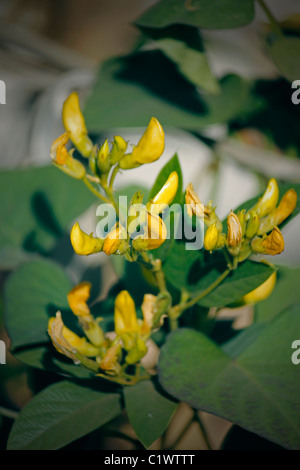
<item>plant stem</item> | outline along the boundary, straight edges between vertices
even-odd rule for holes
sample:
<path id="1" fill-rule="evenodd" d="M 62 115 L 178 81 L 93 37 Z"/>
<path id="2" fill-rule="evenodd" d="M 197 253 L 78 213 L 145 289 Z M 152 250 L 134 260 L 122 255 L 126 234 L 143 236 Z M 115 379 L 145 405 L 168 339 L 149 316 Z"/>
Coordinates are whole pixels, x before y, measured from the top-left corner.
<path id="1" fill-rule="evenodd" d="M 110 180 L 109 187 L 112 191 L 113 188 L 113 184 L 116 176 L 120 169 L 119 164 L 115 166 L 112 173 Z"/>
<path id="2" fill-rule="evenodd" d="M 109 203 L 110 205 L 111 201 L 110 200 L 99 193 L 90 182 L 86 177 L 83 180 L 83 181 L 90 191 L 97 197 L 103 201 L 101 202 Z"/>
<path id="3" fill-rule="evenodd" d="M 273 30 L 277 35 L 282 37 L 283 35 L 282 31 L 278 22 L 263 0 L 257 0 L 257 1 L 265 13 L 268 18 L 273 29 Z"/>
<path id="4" fill-rule="evenodd" d="M 2 407 L 0 407 L 0 415 L 4 416 L 5 417 L 13 419 L 17 419 L 19 415 L 19 413 L 15 411 Z"/>
<path id="5" fill-rule="evenodd" d="M 191 307 L 197 303 L 209 294 L 217 287 L 218 287 L 229 274 L 232 270 L 229 268 L 223 272 L 214 282 L 198 295 L 187 302 L 172 307 L 169 313 L 170 318 L 176 319 L 185 310 Z"/>

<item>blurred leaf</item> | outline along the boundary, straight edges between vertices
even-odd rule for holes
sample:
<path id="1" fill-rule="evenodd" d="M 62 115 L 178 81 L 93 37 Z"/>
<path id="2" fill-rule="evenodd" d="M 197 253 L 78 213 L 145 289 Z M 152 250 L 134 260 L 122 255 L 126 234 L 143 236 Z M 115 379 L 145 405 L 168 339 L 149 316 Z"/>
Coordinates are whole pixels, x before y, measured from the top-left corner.
<path id="1" fill-rule="evenodd" d="M 243 2 L 236 0 L 163 0 L 151 7 L 136 21 L 137 25 L 160 28 L 173 23 L 189 24 L 203 28 L 219 29 L 240 27 L 249 23 L 254 19 L 254 4 L 253 0 L 243 0 Z"/>
<path id="2" fill-rule="evenodd" d="M 124 393 L 126 410 L 131 424 L 141 443 L 147 448 L 157 439 L 161 436 L 169 424 L 170 420 L 176 409 L 177 403 L 167 398 L 157 391 L 151 381 L 143 381 L 133 386 L 124 388 Z"/>
<path id="3" fill-rule="evenodd" d="M 147 28 L 142 28 L 142 32 L 154 42 L 156 47 L 167 57 L 177 65 L 178 69 L 193 85 L 198 86 L 210 93 L 217 94 L 220 90 L 217 80 L 212 73 L 201 42 L 199 29 L 189 26 L 181 25 L 173 25 L 173 26 L 161 29 Z"/>
<path id="4" fill-rule="evenodd" d="M 167 281 L 179 290 L 184 289 L 196 295 L 198 295 L 216 281 L 221 274 L 226 270 L 226 265 L 224 257 L 221 252 L 217 252 L 209 254 L 203 250 L 199 251 L 186 251 L 184 243 L 178 243 L 173 244 L 173 248 L 163 267 Z M 215 290 L 199 301 L 199 305 L 206 307 L 228 305 L 238 300 L 246 294 L 250 292 L 264 282 L 272 273 L 274 269 L 268 265 L 247 260 L 239 265 L 237 269 L 230 274 Z"/>
<path id="5" fill-rule="evenodd" d="M 255 321 L 258 323 L 269 321 L 285 309 L 295 304 L 300 304 L 300 292 L 299 288 L 300 272 L 300 268 L 295 269 L 281 266 L 278 266 L 276 287 L 268 298 L 255 305 Z"/>
<path id="6" fill-rule="evenodd" d="M 92 132 L 98 132 L 108 128 L 146 126 L 152 116 L 157 117 L 163 126 L 167 125 L 187 129 L 199 130 L 200 127 L 218 123 L 227 122 L 242 113 L 251 112 L 261 106 L 261 98 L 257 100 L 251 93 L 251 84 L 236 75 L 228 75 L 220 81 L 220 95 L 200 95 L 194 86 L 186 80 L 178 72 L 175 65 L 170 61 L 159 51 L 143 51 L 121 59 L 113 59 L 104 63 L 101 68 L 93 90 L 88 100 L 85 110 L 85 116 L 88 128 Z"/>
<path id="7" fill-rule="evenodd" d="M 300 418 L 299 397 L 299 375 L 295 365 L 291 361 L 291 345 L 295 338 L 300 337 L 299 314 L 299 305 L 282 313 L 264 326 L 247 328 L 243 334 L 244 349 L 236 354 L 236 347 L 228 348 L 227 353 L 202 334 L 188 329 L 178 330 L 170 335 L 161 351 L 159 366 L 159 374 L 160 382 L 165 390 L 177 399 L 185 402 L 194 407 L 224 418 L 248 430 L 290 449 L 299 449 L 300 434 L 299 425 Z"/>
<path id="8" fill-rule="evenodd" d="M 300 75 L 300 64 L 299 60 L 300 52 L 300 38 L 294 37 L 279 37 L 271 44 L 270 49 L 272 58 L 275 64 L 283 76 L 292 82 L 293 81 L 299 79 Z"/>
<path id="9" fill-rule="evenodd" d="M 52 261 L 41 260 L 31 262 L 21 266 L 10 276 L 5 285 L 5 291 L 4 296 L 5 304 L 6 324 L 13 348 L 33 344 L 48 342 L 49 338 L 47 331 L 48 321 L 50 317 L 55 315 L 58 310 L 69 309 L 67 299 L 67 295 L 72 286 L 71 282 L 62 268 Z"/>
<path id="10" fill-rule="evenodd" d="M 1 226 L 0 237 L 0 267 L 7 269 L 13 268 L 19 263 L 28 259 L 28 253 L 49 253 L 74 218 L 82 213 L 94 202 L 95 198 L 82 183 L 67 176 L 52 166 L 32 168 L 18 170 L 0 171 L 0 195 L 5 204 L 1 204 L 0 211 Z"/>
<path id="11" fill-rule="evenodd" d="M 120 395 L 113 393 L 104 393 L 86 388 L 64 380 L 47 388 L 33 398 L 22 410 L 12 429 L 8 443 L 8 450 L 53 450 L 58 449 L 102 426 L 117 416 L 121 413 Z"/>

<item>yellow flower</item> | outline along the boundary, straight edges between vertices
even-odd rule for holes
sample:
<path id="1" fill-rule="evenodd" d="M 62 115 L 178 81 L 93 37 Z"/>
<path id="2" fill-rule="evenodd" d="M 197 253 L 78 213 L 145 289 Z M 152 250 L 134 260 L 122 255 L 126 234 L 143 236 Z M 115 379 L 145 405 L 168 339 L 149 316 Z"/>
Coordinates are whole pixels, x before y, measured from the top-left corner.
<path id="1" fill-rule="evenodd" d="M 127 364 L 135 364 L 141 360 L 145 355 L 146 354 L 148 349 L 144 341 L 140 338 L 136 338 L 135 344 L 134 345 L 128 353 L 125 359 Z"/>
<path id="2" fill-rule="evenodd" d="M 88 235 L 80 229 L 79 223 L 75 223 L 71 230 L 70 237 L 72 246 L 76 254 L 81 255 L 88 255 L 100 252 L 102 251 L 104 241 L 99 238 L 95 238 L 92 234 Z"/>
<path id="3" fill-rule="evenodd" d="M 81 111 L 79 103 L 79 98 L 77 93 L 73 92 L 66 100 L 63 105 L 62 116 L 65 129 L 70 133 L 70 137 L 72 141 L 81 154 L 85 157 L 89 157 L 91 155 L 93 148 L 93 142 L 89 139 L 88 134 L 86 127 L 84 118 Z"/>
<path id="4" fill-rule="evenodd" d="M 87 341 L 85 337 L 80 337 L 65 326 L 64 325 L 62 332 L 63 335 L 67 342 L 77 351 L 83 355 L 87 357 L 93 357 L 98 356 L 99 352 L 98 348 L 97 348 Z"/>
<path id="5" fill-rule="evenodd" d="M 93 345 L 98 346 L 104 343 L 104 335 L 102 330 L 94 319 L 87 304 L 87 302 L 90 296 L 91 286 L 90 282 L 82 282 L 77 285 L 69 292 L 67 297 L 70 308 L 74 314 L 79 318 L 79 322 L 84 331 L 86 335 Z"/>
<path id="6" fill-rule="evenodd" d="M 87 282 L 82 282 L 77 285 L 68 293 L 67 297 L 69 305 L 73 313 L 78 317 L 82 316 L 86 316 L 90 314 L 90 310 L 87 304 L 87 302 L 90 296 L 91 287 L 91 283 Z"/>
<path id="7" fill-rule="evenodd" d="M 115 331 L 118 336 L 120 336 L 126 333 L 136 333 L 139 331 L 139 327 L 136 312 L 135 304 L 133 300 L 128 291 L 125 290 L 120 292 L 117 296 L 115 300 L 115 310 L 114 315 Z"/>
<path id="8" fill-rule="evenodd" d="M 241 302 L 243 304 L 254 304 L 263 300 L 270 296 L 276 284 L 277 275 L 275 270 L 268 279 L 258 287 L 244 296 L 242 297 Z"/>
<path id="9" fill-rule="evenodd" d="M 70 133 L 66 132 L 56 139 L 51 146 L 50 155 L 52 159 L 54 165 L 67 174 L 72 177 L 78 179 L 83 179 L 86 173 L 85 167 L 78 161 L 72 157 L 72 151 L 69 153 L 66 148 L 66 144 L 68 143 L 69 139 L 69 134 Z"/>
<path id="10" fill-rule="evenodd" d="M 143 315 L 143 322 L 140 330 L 142 334 L 148 334 L 151 330 L 154 324 L 155 308 L 157 297 L 151 294 L 145 294 L 141 308 Z"/>
<path id="11" fill-rule="evenodd" d="M 124 228 L 120 224 L 110 231 L 104 240 L 103 248 L 103 252 L 109 255 L 117 253 L 118 254 L 122 254 L 128 249 L 128 245 L 126 232 Z"/>
<path id="12" fill-rule="evenodd" d="M 186 189 L 185 202 L 187 206 L 187 211 L 189 216 L 195 215 L 200 218 L 202 217 L 206 217 L 212 212 L 209 208 L 204 205 L 203 205 L 195 191 L 193 190 L 193 186 L 190 182 Z"/>
<path id="13" fill-rule="evenodd" d="M 120 370 L 120 366 L 119 361 L 121 357 L 122 348 L 120 343 L 115 343 L 117 344 L 112 345 L 106 352 L 104 356 L 100 361 L 98 360 L 99 365 L 102 370 L 106 372 L 111 374 L 116 375 L 118 374 Z"/>
<path id="14" fill-rule="evenodd" d="M 284 249 L 284 240 L 283 236 L 281 232 L 277 226 L 275 226 L 272 231 L 268 236 L 264 236 L 263 238 L 259 237 L 254 238 L 251 243 L 251 248 L 253 252 L 258 253 L 262 253 L 272 255 L 276 255 L 281 253 Z"/>
<path id="15" fill-rule="evenodd" d="M 228 229 L 227 240 L 228 246 L 234 248 L 240 245 L 242 240 L 242 229 L 238 216 L 232 211 L 231 211 L 227 219 L 227 225 Z"/>
<path id="16" fill-rule="evenodd" d="M 165 224 L 161 218 L 157 215 L 154 215 L 149 212 L 148 211 L 146 217 L 147 221 L 144 234 L 143 236 L 136 237 L 133 241 L 133 247 L 138 251 L 155 249 L 159 247 L 163 244 L 167 237 L 167 229 Z"/>
<path id="17" fill-rule="evenodd" d="M 176 195 L 178 188 L 178 183 L 179 179 L 176 171 L 173 171 L 168 178 L 160 190 L 151 201 L 148 202 L 146 207 L 152 214 L 156 215 L 164 211 L 166 207 L 168 207 L 174 199 Z"/>
<path id="18" fill-rule="evenodd" d="M 76 349 L 67 341 L 63 334 L 64 327 L 65 327 L 61 317 L 61 312 L 58 311 L 55 318 L 53 317 L 49 319 L 48 326 L 48 333 L 50 336 L 54 346 L 59 353 L 63 354 L 74 361 L 77 361 L 76 353 Z"/>
<path id="19" fill-rule="evenodd" d="M 259 217 L 262 218 L 264 217 L 272 211 L 276 206 L 278 201 L 279 195 L 279 191 L 276 179 L 272 178 L 269 182 L 264 194 L 263 195 L 258 202 L 252 209 L 256 211 Z"/>
<path id="20" fill-rule="evenodd" d="M 219 232 L 216 226 L 216 224 L 212 224 L 207 228 L 204 239 L 204 248 L 208 251 L 212 251 L 216 248 L 218 244 Z"/>
<path id="21" fill-rule="evenodd" d="M 297 201 L 297 192 L 293 189 L 289 189 L 283 196 L 277 208 L 272 211 L 268 216 L 261 221 L 259 228 L 258 234 L 262 235 L 261 234 L 269 232 L 275 225 L 279 225 L 288 217 L 292 214 L 296 207 Z"/>
<path id="22" fill-rule="evenodd" d="M 151 163 L 157 160 L 162 154 L 164 150 L 165 144 L 165 140 L 163 128 L 159 122 L 156 118 L 152 117 L 145 132 L 137 145 L 130 154 L 126 154 L 119 162 L 120 168 L 125 169 L 129 169 L 134 168 L 142 164 Z"/>

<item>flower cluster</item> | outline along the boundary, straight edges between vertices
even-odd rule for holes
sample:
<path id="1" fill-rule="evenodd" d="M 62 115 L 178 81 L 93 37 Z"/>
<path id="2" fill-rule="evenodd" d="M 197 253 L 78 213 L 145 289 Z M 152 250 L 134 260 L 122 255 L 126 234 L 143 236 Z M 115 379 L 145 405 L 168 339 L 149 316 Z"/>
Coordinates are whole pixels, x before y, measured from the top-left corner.
<path id="1" fill-rule="evenodd" d="M 185 198 L 186 203 L 188 206 L 188 212 L 190 216 L 204 217 L 206 228 L 204 239 L 204 248 L 210 252 L 221 248 L 226 250 L 237 262 L 243 261 L 251 255 L 258 253 L 272 255 L 280 254 L 284 249 L 284 239 L 282 234 L 278 227 L 283 221 L 289 217 L 296 207 L 297 199 L 297 192 L 293 189 L 289 189 L 283 196 L 278 205 L 279 195 L 279 189 L 276 180 L 271 178 L 263 195 L 254 206 L 249 209 L 244 209 L 240 210 L 236 213 L 231 211 L 227 218 L 227 234 L 225 231 L 222 223 L 216 214 L 215 208 L 210 201 L 206 206 L 202 204 L 198 196 L 193 189 L 191 183 L 187 188 Z"/>
<path id="2" fill-rule="evenodd" d="M 125 290 L 120 292 L 115 299 L 114 324 L 114 332 L 105 333 L 100 326 L 101 318 L 94 318 L 87 303 L 90 296 L 91 283 L 83 282 L 73 288 L 68 295 L 68 303 L 74 315 L 78 318 L 79 324 L 85 334 L 84 338 L 79 336 L 65 326 L 63 322 L 61 312 L 57 312 L 56 317 L 50 318 L 48 325 L 48 332 L 57 351 L 86 368 L 101 376 L 103 374 L 107 377 L 113 377 L 118 381 L 133 379 L 126 371 L 127 366 L 138 364 L 147 352 L 147 344 L 152 332 L 162 324 L 169 299 L 161 295 L 155 296 L 151 294 L 145 294 L 141 307 L 143 318 L 138 319 L 135 304 L 129 293 Z"/>

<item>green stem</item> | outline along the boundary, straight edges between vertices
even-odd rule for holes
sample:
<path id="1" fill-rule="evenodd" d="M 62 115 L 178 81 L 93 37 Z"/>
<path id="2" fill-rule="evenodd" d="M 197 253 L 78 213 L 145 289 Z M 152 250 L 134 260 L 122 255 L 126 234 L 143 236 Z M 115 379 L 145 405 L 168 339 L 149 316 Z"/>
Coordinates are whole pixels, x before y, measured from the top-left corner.
<path id="1" fill-rule="evenodd" d="M 278 22 L 263 0 L 257 0 L 257 1 L 265 13 L 269 20 L 272 27 L 274 31 L 277 35 L 282 37 L 283 35 L 282 31 Z"/>
<path id="2" fill-rule="evenodd" d="M 83 180 L 84 183 L 93 194 L 103 202 L 111 204 L 111 201 L 107 198 L 100 194 L 96 189 L 90 182 L 86 177 Z"/>
<path id="3" fill-rule="evenodd" d="M 0 415 L 4 416 L 5 417 L 13 419 L 17 419 L 19 415 L 19 413 L 15 411 L 2 407 L 0 407 Z"/>
<path id="4" fill-rule="evenodd" d="M 229 275 L 232 270 L 229 268 L 221 274 L 215 281 L 197 296 L 193 298 L 189 301 L 182 304 L 179 304 L 175 306 L 170 310 L 169 314 L 170 318 L 177 319 L 183 311 L 193 306 L 209 294 L 217 287 L 222 283 L 225 278 Z"/>
<path id="5" fill-rule="evenodd" d="M 112 173 L 110 180 L 109 187 L 112 191 L 113 187 L 113 186 L 115 178 L 117 175 L 120 169 L 119 164 L 115 166 Z"/>

